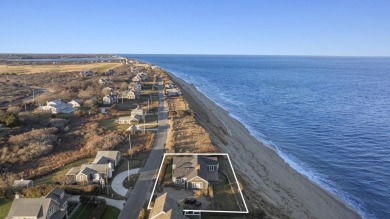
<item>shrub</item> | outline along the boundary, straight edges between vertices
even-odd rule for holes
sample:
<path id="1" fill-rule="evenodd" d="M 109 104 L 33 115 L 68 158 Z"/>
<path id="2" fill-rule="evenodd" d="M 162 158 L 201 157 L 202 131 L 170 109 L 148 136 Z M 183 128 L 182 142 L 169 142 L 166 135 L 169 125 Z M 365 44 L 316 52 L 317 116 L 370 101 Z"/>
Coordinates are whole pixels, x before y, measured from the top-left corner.
<path id="1" fill-rule="evenodd" d="M 32 187 L 26 188 L 25 187 L 22 191 L 23 196 L 29 198 L 35 198 L 45 196 L 55 188 L 55 185 L 49 184 L 43 184 L 41 185 L 37 185 Z"/>
<path id="2" fill-rule="evenodd" d="M 6 126 L 11 127 L 17 126 L 19 123 L 19 116 L 16 115 L 12 113 L 8 112 L 6 113 L 2 112 L 0 115 L 0 122 L 3 122 Z"/>

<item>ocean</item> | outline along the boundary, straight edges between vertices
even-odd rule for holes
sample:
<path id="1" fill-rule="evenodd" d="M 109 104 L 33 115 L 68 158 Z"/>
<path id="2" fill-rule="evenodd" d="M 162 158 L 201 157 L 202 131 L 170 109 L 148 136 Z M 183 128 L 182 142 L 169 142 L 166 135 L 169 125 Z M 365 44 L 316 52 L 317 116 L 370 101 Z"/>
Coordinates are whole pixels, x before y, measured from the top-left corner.
<path id="1" fill-rule="evenodd" d="M 276 148 L 280 156 L 291 166 L 327 190 L 335 194 L 355 208 L 365 218 L 390 218 L 390 58 L 352 57 L 271 56 L 231 56 L 199 55 L 120 55 L 157 65 L 193 84 L 203 93 L 245 125 L 253 135 L 268 146 Z"/>

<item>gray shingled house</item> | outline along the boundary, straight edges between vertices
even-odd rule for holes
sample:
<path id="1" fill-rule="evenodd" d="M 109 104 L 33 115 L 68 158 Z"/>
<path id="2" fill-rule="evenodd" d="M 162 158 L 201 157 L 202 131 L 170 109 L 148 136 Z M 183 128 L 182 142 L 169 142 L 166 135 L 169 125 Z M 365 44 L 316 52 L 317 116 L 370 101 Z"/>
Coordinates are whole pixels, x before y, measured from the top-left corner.
<path id="1" fill-rule="evenodd" d="M 175 186 L 182 187 L 189 190 L 197 189 L 200 190 L 204 190 L 208 189 L 209 182 L 213 182 L 218 181 L 218 175 L 219 163 L 217 157 L 213 157 L 200 155 L 196 155 L 190 156 L 173 157 L 172 170 L 172 180 Z"/>
<path id="2" fill-rule="evenodd" d="M 66 194 L 60 189 L 56 188 L 45 197 L 43 198 L 20 198 L 16 196 L 13 202 L 6 219 L 22 219 L 26 218 L 43 219 L 63 219 L 68 217 L 67 206 L 67 201 L 70 196 Z"/>
<path id="3" fill-rule="evenodd" d="M 149 219 L 188 219 L 182 214 L 182 210 L 179 205 L 177 201 L 173 199 L 166 193 L 163 194 L 156 198 L 154 205 L 149 215 Z"/>
<path id="4" fill-rule="evenodd" d="M 77 182 L 78 183 L 94 183 L 92 182 L 104 184 L 105 178 L 107 175 L 107 178 L 111 178 L 113 174 L 114 168 L 118 165 L 121 158 L 121 153 L 118 151 L 98 151 L 94 161 L 90 164 L 84 164 L 79 167 L 73 167 L 66 173 L 67 183 L 70 184 Z"/>

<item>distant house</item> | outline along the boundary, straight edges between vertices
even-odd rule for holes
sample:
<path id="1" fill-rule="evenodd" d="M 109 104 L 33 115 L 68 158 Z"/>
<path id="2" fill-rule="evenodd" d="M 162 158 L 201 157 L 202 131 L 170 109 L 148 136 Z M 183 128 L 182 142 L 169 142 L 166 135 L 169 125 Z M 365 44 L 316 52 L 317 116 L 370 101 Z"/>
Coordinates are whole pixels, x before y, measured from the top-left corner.
<path id="1" fill-rule="evenodd" d="M 118 165 L 121 158 L 121 153 L 118 151 L 98 151 L 93 162 L 93 163 L 98 164 L 103 164 L 112 163 L 115 168 Z"/>
<path id="2" fill-rule="evenodd" d="M 119 117 L 118 122 L 120 124 L 138 124 L 142 119 L 142 115 L 135 114 L 137 115 L 123 117 Z"/>
<path id="3" fill-rule="evenodd" d="M 181 95 L 181 91 L 177 88 L 172 88 L 168 89 L 165 89 L 165 95 L 170 96 L 179 96 Z"/>
<path id="4" fill-rule="evenodd" d="M 133 80 L 131 81 L 136 82 L 141 82 L 142 81 L 141 77 L 140 77 L 137 75 L 131 79 Z"/>
<path id="5" fill-rule="evenodd" d="M 98 82 L 100 85 L 104 85 L 108 83 L 109 83 L 109 79 L 105 78 L 100 78 Z"/>
<path id="6" fill-rule="evenodd" d="M 175 186 L 182 187 L 189 190 L 197 189 L 202 190 L 206 190 L 208 187 L 210 182 L 218 181 L 218 175 L 219 163 L 217 157 L 204 156 L 198 155 L 192 156 L 174 157 L 172 164 L 172 180 Z"/>
<path id="7" fill-rule="evenodd" d="M 144 116 L 144 112 L 142 108 L 139 108 L 139 105 L 137 108 L 132 110 L 131 112 L 131 116 L 133 117 L 137 115 L 139 115 L 143 117 Z"/>
<path id="8" fill-rule="evenodd" d="M 73 100 L 67 103 L 70 105 L 74 108 L 76 108 L 80 107 L 80 100 L 78 99 L 74 99 L 76 100 Z"/>
<path id="9" fill-rule="evenodd" d="M 182 212 L 182 208 L 179 206 L 178 202 L 171 197 L 168 193 L 165 193 L 156 198 L 154 205 L 149 215 L 149 219 L 172 219 L 170 218 L 179 219 L 186 219 L 189 217 L 184 216 Z"/>
<path id="10" fill-rule="evenodd" d="M 109 76 L 114 75 L 115 74 L 115 70 L 111 69 L 107 71 L 104 73 L 104 75 Z"/>
<path id="11" fill-rule="evenodd" d="M 111 104 L 116 103 L 118 102 L 118 98 L 117 94 L 113 93 L 112 91 L 111 94 L 104 96 L 102 101 L 104 105 L 105 104 Z"/>
<path id="12" fill-rule="evenodd" d="M 60 189 L 56 188 L 51 192 L 44 198 L 19 198 L 19 196 L 16 196 L 8 213 L 6 219 L 22 219 L 26 218 L 33 219 L 64 219 L 68 218 L 67 200 L 70 196 L 66 194 Z"/>
<path id="13" fill-rule="evenodd" d="M 125 98 L 130 99 L 139 99 L 139 92 L 134 90 L 128 90 L 130 91 L 126 91 L 124 95 Z"/>
<path id="14" fill-rule="evenodd" d="M 23 179 L 19 180 L 14 180 L 13 185 L 13 187 L 28 188 L 33 186 L 33 180 L 26 180 Z"/>
<path id="15" fill-rule="evenodd" d="M 128 89 L 131 90 L 137 91 L 141 91 L 142 87 L 141 83 L 136 82 L 132 82 L 128 85 Z"/>
<path id="16" fill-rule="evenodd" d="M 80 72 L 80 76 L 83 77 L 89 77 L 93 76 L 93 73 L 92 72 L 88 70 L 83 70 L 85 71 Z"/>
<path id="17" fill-rule="evenodd" d="M 60 100 L 55 100 L 51 101 L 48 101 L 46 104 L 46 106 L 42 106 L 38 107 L 38 109 L 44 111 L 48 111 L 52 113 L 53 114 L 67 113 L 71 113 L 75 110 L 74 109 L 70 104 L 65 103 Z"/>
<path id="18" fill-rule="evenodd" d="M 98 183 L 105 184 L 105 177 L 112 178 L 112 174 L 115 168 L 119 163 L 121 156 L 120 151 L 98 151 L 94 161 L 90 164 L 84 164 L 79 167 L 75 167 L 70 169 L 66 174 L 67 184 L 77 183 Z"/>
<path id="19" fill-rule="evenodd" d="M 132 125 L 125 131 L 129 131 L 132 135 L 133 134 L 137 133 L 138 129 L 136 125 Z"/>

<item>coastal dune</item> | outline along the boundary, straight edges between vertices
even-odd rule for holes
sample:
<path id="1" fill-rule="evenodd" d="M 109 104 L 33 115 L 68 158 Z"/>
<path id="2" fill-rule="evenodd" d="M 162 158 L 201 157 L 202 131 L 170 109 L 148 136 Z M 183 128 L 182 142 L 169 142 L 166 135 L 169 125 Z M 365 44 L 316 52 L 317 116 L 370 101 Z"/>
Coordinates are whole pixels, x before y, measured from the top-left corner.
<path id="1" fill-rule="evenodd" d="M 194 87 L 183 80 L 170 73 L 168 73 L 174 83 L 179 86 L 192 111 L 196 113 L 196 120 L 210 135 L 212 143 L 216 145 L 219 151 L 229 154 L 233 163 L 240 182 L 243 186 L 243 192 L 250 211 L 255 211 L 264 212 L 271 217 L 282 218 L 361 218 L 356 212 L 336 196 L 329 193 L 299 173 L 282 160 L 275 151 L 259 142 L 240 122 L 230 116 L 228 112 L 218 106 Z"/>

